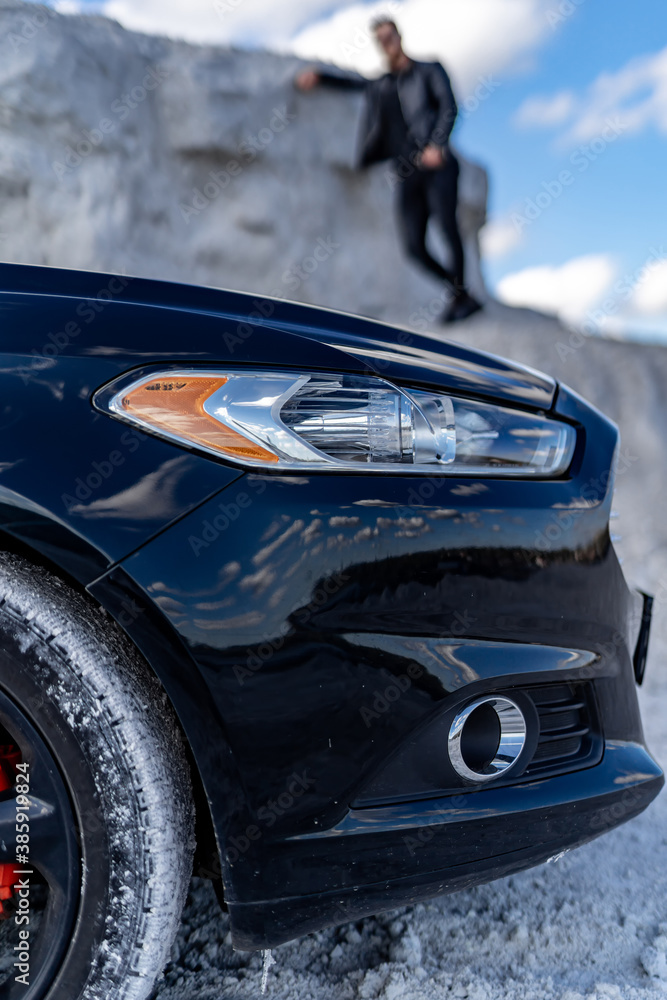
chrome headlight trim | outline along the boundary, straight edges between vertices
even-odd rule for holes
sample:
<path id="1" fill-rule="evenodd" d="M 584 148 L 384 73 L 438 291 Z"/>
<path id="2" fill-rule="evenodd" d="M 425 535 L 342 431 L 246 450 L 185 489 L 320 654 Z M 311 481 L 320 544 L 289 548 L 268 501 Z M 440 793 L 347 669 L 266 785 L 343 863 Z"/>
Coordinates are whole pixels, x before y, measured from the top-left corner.
<path id="1" fill-rule="evenodd" d="M 441 392 L 430 392 L 392 383 L 380 377 L 289 370 L 242 369 L 222 366 L 211 367 L 156 368 L 137 376 L 127 375 L 100 389 L 92 399 L 96 408 L 167 440 L 249 469 L 297 472 L 352 472 L 485 478 L 553 479 L 567 473 L 576 446 L 576 430 L 569 424 L 548 416 Z M 199 383 L 213 386 L 199 409 L 202 426 L 224 428 L 248 445 L 228 450 L 186 430 L 164 401 L 169 389 L 173 401 L 182 384 Z M 147 390 L 156 390 L 151 400 L 163 407 L 164 419 L 154 419 L 159 407 L 144 403 Z M 143 406 L 131 406 L 133 400 L 143 395 Z"/>

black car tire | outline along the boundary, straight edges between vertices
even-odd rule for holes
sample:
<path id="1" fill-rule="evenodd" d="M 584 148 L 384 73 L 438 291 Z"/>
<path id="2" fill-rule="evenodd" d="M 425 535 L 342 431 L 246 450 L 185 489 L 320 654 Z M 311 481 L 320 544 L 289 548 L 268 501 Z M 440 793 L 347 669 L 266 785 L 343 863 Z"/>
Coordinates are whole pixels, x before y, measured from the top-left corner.
<path id="1" fill-rule="evenodd" d="M 11 737 L 12 718 L 17 731 L 39 733 L 40 757 L 28 746 L 21 747 L 24 759 L 43 760 L 46 751 L 59 772 L 71 813 L 74 837 L 57 837 L 64 865 L 67 841 L 79 855 L 67 903 L 72 917 L 58 955 L 54 952 L 33 971 L 29 989 L 6 982 L 0 994 L 30 1000 L 146 1000 L 167 959 L 177 931 L 191 875 L 194 846 L 194 810 L 189 770 L 181 734 L 161 685 L 117 626 L 93 603 L 50 574 L 14 555 L 0 552 L 0 694 L 6 707 L 4 722 L 0 702 L 0 722 Z M 45 783 L 47 767 L 32 763 Z M 39 869 L 39 856 L 30 860 Z"/>

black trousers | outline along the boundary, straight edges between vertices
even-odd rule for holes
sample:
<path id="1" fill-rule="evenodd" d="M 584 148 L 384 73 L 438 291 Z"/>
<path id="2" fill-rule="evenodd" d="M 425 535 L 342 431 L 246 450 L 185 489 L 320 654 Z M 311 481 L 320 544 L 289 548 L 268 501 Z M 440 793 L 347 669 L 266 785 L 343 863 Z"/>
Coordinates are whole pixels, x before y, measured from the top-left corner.
<path id="1" fill-rule="evenodd" d="M 432 274 L 452 287 L 455 292 L 464 291 L 465 271 L 464 251 L 457 219 L 459 163 L 450 152 L 448 161 L 443 168 L 436 170 L 422 170 L 413 168 L 407 176 L 399 181 L 397 193 L 397 214 L 399 230 L 405 250 L 409 257 L 424 267 Z M 431 217 L 436 218 L 451 248 L 453 261 L 453 270 L 449 271 L 432 256 L 426 246 L 427 225 Z"/>

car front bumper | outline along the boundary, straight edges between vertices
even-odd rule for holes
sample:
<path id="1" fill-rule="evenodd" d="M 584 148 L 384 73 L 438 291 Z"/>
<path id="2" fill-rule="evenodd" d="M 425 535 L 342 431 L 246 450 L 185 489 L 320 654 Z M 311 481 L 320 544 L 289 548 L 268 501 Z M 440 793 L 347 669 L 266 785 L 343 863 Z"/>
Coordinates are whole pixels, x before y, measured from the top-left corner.
<path id="1" fill-rule="evenodd" d="M 273 876 L 296 894 L 247 905 L 237 903 L 230 906 L 237 948 L 257 948 L 258 937 L 271 947 L 309 932 L 505 877 L 542 863 L 583 844 L 641 813 L 665 784 L 661 770 L 640 744 L 608 741 L 602 763 L 591 769 L 510 789 L 492 789 L 468 796 L 465 804 L 456 796 L 399 806 L 351 811 L 336 829 L 284 845 Z M 297 894 L 305 881 L 303 873 L 326 870 L 328 883 L 338 887 L 306 895 Z"/>

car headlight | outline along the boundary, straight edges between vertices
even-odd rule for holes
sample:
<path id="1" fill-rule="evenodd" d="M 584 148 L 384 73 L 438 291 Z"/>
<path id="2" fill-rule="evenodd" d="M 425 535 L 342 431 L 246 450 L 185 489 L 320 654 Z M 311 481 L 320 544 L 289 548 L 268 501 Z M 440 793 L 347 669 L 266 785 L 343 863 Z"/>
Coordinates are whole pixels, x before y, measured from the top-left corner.
<path id="1" fill-rule="evenodd" d="M 287 470 L 354 471 L 466 475 L 553 477 L 564 473 L 570 465 L 576 441 L 575 429 L 565 423 L 517 410 L 438 393 L 400 388 L 380 378 L 289 371 L 173 370 L 144 375 L 119 390 L 118 384 L 99 391 L 94 398 L 96 406 L 148 431 L 246 467 Z"/>

